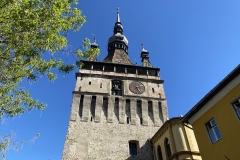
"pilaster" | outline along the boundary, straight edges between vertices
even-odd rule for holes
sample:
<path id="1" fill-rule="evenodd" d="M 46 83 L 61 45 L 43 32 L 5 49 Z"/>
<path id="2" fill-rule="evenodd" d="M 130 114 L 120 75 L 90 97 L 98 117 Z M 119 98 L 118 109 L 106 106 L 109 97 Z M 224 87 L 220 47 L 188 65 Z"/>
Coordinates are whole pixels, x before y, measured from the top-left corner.
<path id="1" fill-rule="evenodd" d="M 125 114 L 125 102 L 124 104 L 125 100 L 124 98 L 119 98 L 119 122 L 120 124 L 124 124 Z"/>
<path id="2" fill-rule="evenodd" d="M 93 96 L 88 95 L 84 95 L 83 104 L 82 117 L 82 121 L 83 121 L 87 122 L 89 118 L 90 107 L 91 103 L 91 97 Z"/>
<path id="3" fill-rule="evenodd" d="M 78 94 L 73 94 L 72 105 L 70 117 L 70 121 L 76 121 L 77 115 L 79 114 L 77 114 L 79 110 L 80 99 L 80 95 Z"/>
<path id="4" fill-rule="evenodd" d="M 132 125 L 136 125 L 136 108 L 137 104 L 136 103 L 136 99 L 131 99 L 130 103 L 130 107 L 131 119 L 131 123 Z"/>
<path id="5" fill-rule="evenodd" d="M 110 96 L 108 100 L 108 109 L 107 114 L 108 112 L 107 117 L 107 121 L 108 123 L 112 123 L 113 121 L 113 117 L 115 102 L 115 97 L 111 96 Z"/>
<path id="6" fill-rule="evenodd" d="M 153 107 L 152 105 L 153 109 L 153 112 L 154 126 L 159 127 L 160 127 L 160 123 L 159 112 L 158 101 L 153 101 L 152 103 Z"/>
<path id="7" fill-rule="evenodd" d="M 167 105 L 167 101 L 165 100 L 166 101 L 162 101 L 161 104 L 162 113 L 163 119 L 164 122 L 162 123 L 166 122 L 168 117 L 168 112 Z"/>
<path id="8" fill-rule="evenodd" d="M 143 121 L 142 125 L 143 125 L 147 126 L 148 124 L 148 101 L 146 100 L 142 100 L 142 117 Z"/>
<path id="9" fill-rule="evenodd" d="M 103 103 L 103 96 L 96 96 L 96 100 L 95 115 L 95 122 L 98 122 L 96 123 L 100 122 L 102 109 Z"/>

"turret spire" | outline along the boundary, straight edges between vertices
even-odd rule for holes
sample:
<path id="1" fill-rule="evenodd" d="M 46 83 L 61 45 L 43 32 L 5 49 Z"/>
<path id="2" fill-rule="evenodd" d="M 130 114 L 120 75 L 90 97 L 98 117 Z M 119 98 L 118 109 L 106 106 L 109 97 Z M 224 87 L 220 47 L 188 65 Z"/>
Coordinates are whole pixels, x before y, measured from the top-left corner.
<path id="1" fill-rule="evenodd" d="M 99 48 L 98 44 L 96 42 L 96 37 L 93 33 L 92 35 L 94 36 L 94 41 L 95 42 L 91 43 L 91 48 Z M 93 56 L 91 56 L 87 58 L 87 60 L 92 61 L 97 61 L 97 59 L 95 55 Z"/>
<path id="2" fill-rule="evenodd" d="M 93 33 L 92 35 L 94 36 L 94 41 L 91 45 L 91 48 L 98 48 L 98 44 L 96 42 L 96 37 Z"/>
<path id="3" fill-rule="evenodd" d="M 149 53 L 148 51 L 144 49 L 144 43 L 141 44 L 142 48 L 141 54 L 142 62 L 142 66 L 147 67 L 153 67 L 149 60 L 149 55 L 148 57 Z"/>
<path id="4" fill-rule="evenodd" d="M 144 48 L 144 43 L 142 43 L 141 46 L 142 46 L 142 50 L 146 50 Z"/>

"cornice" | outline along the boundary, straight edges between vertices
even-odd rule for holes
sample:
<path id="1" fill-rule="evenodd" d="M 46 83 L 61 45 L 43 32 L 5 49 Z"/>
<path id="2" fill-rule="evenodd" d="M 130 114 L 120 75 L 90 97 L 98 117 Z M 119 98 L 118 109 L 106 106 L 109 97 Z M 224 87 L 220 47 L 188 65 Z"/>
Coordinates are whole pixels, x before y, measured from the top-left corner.
<path id="1" fill-rule="evenodd" d="M 115 96 L 113 97 L 120 98 L 122 97 L 131 99 L 135 98 L 136 99 L 142 99 L 150 101 L 153 100 L 160 101 L 164 101 L 167 99 L 165 98 L 156 98 L 150 97 L 136 96 L 125 95 L 121 96 Z M 109 93 L 93 92 L 88 92 L 76 91 L 71 92 L 75 95 L 75 94 L 78 95 L 92 95 L 96 96 L 100 95 L 104 97 L 112 96 L 114 96 L 109 94 Z"/>
<path id="2" fill-rule="evenodd" d="M 85 77 L 85 76 L 88 77 L 99 77 L 109 79 L 127 80 L 136 80 L 146 82 L 151 82 L 155 83 L 160 84 L 164 83 L 164 80 L 151 79 L 136 77 L 121 76 L 113 75 L 97 74 L 93 73 L 95 74 L 89 73 L 82 73 L 78 72 L 74 74 L 76 74 L 76 77 L 82 77 L 80 76 Z"/>
<path id="3" fill-rule="evenodd" d="M 181 151 L 174 153 L 172 156 L 167 159 L 168 160 L 173 160 L 177 157 L 183 155 L 196 155 L 200 156 L 200 152 L 196 151 Z"/>
<path id="4" fill-rule="evenodd" d="M 239 75 L 230 82 L 219 92 L 211 99 L 196 113 L 190 118 L 189 118 L 188 122 L 191 124 L 192 124 L 200 117 L 210 109 L 221 99 L 226 95 L 235 87 L 240 83 L 240 75 Z"/>
<path id="5" fill-rule="evenodd" d="M 233 70 L 221 81 L 209 92 L 189 111 L 188 111 L 182 119 L 182 120 L 180 121 L 189 123 L 188 121 L 198 112 L 211 101 L 212 101 L 213 98 L 216 97 L 217 93 L 219 96 L 219 92 L 220 92 L 230 83 L 240 75 L 240 64 Z M 206 108 L 202 110 L 206 110 Z"/>

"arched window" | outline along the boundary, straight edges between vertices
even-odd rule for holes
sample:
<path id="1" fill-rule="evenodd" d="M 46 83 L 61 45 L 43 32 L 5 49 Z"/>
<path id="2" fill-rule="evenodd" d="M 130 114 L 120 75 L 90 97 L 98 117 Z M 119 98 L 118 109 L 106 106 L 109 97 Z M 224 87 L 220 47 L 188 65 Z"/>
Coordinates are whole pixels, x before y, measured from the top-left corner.
<path id="1" fill-rule="evenodd" d="M 171 155 L 171 150 L 169 142 L 167 138 L 165 140 L 165 148 L 167 156 L 168 159 Z"/>
<path id="2" fill-rule="evenodd" d="M 163 160 L 161 148 L 162 147 L 158 146 L 157 151 L 158 156 L 158 160 Z"/>

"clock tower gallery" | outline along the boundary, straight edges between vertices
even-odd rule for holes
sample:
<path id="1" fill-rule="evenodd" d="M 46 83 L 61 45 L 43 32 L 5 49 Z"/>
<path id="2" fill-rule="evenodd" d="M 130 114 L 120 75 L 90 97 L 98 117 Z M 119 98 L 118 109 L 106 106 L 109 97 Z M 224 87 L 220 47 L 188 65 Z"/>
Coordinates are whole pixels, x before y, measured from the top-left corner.
<path id="1" fill-rule="evenodd" d="M 98 62 L 95 58 L 82 61 L 84 64 L 76 75 L 77 82 L 73 94 L 72 106 L 69 124 L 62 159 L 65 160 L 121 160 L 125 159 L 130 160 L 153 160 L 153 149 L 149 140 L 166 120 L 168 116 L 166 100 L 163 85 L 163 80 L 160 79 L 159 73 L 160 69 L 152 66 L 149 60 L 149 52 L 142 47 L 141 55 L 142 61 L 142 66 L 134 65 L 128 57 L 128 40 L 123 34 L 123 27 L 120 21 L 119 11 L 117 13 L 117 20 L 114 27 L 114 34 L 108 39 L 108 54 L 102 62 Z M 98 47 L 95 41 L 91 47 Z"/>

